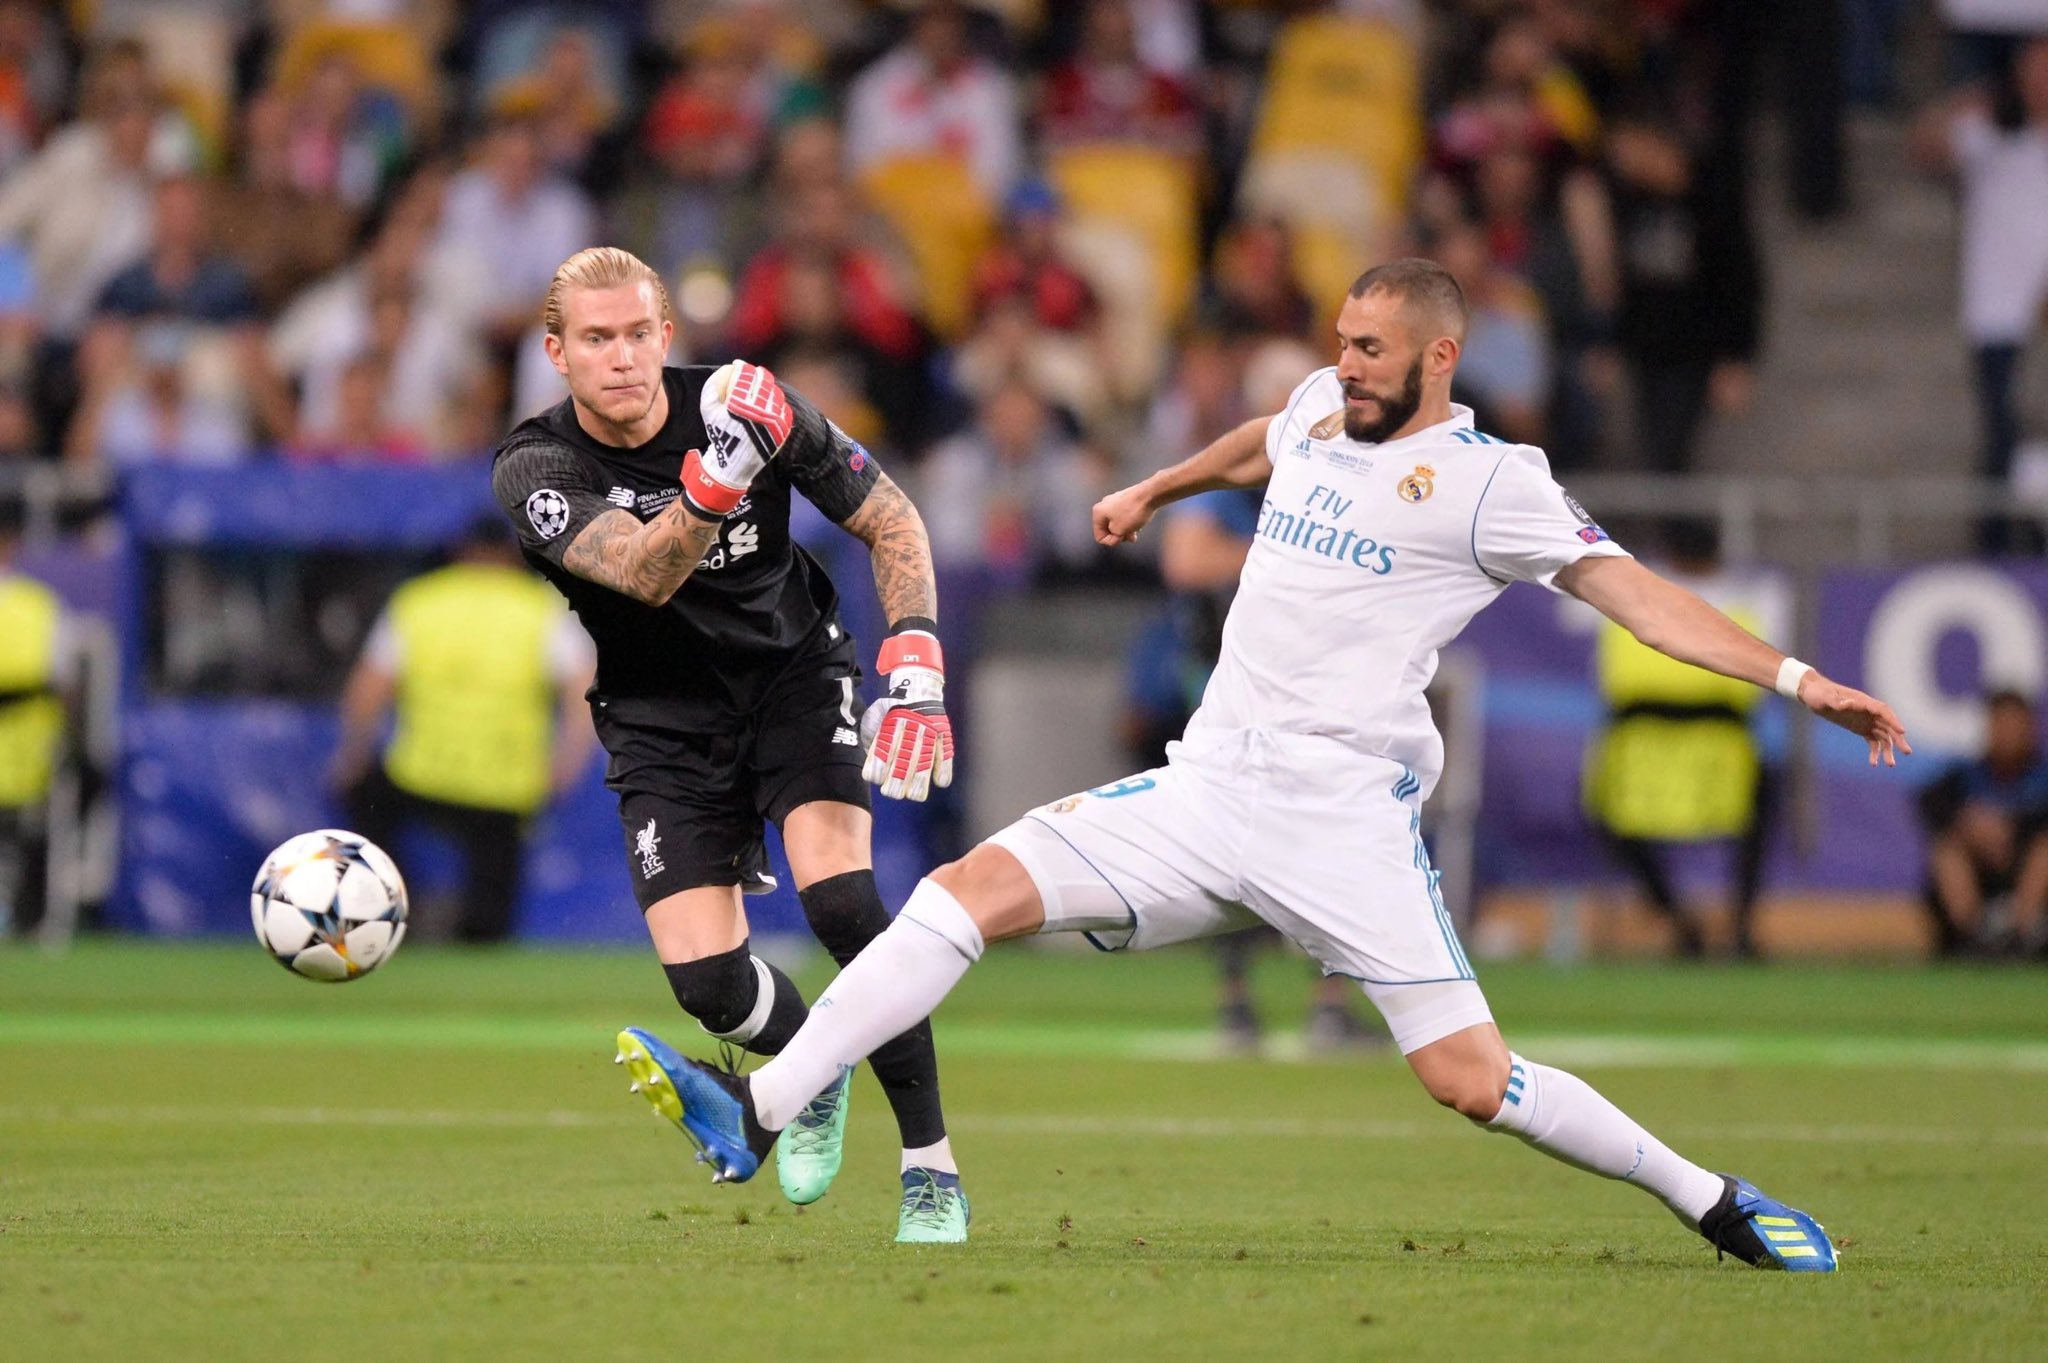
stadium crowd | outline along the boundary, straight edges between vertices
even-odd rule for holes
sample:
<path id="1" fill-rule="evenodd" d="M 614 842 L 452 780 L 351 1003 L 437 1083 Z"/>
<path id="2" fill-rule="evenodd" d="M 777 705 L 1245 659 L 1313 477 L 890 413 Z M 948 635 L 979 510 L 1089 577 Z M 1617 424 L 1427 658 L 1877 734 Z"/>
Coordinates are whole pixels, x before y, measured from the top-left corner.
<path id="1" fill-rule="evenodd" d="M 866 4 L 845 0 L 509 0 L 455 5 L 414 0 L 9 0 L 0 6 L 0 453 L 88 467 L 249 459 L 435 461 L 481 458 L 509 423 L 563 396 L 539 342 L 538 301 L 556 262 L 593 241 L 628 246 L 671 280 L 682 359 L 760 359 L 935 493 L 928 510 L 939 552 L 1016 582 L 1098 566 L 1078 510 L 1127 470 L 1179 455 L 1281 394 L 1326 351 L 1329 314 L 1362 260 L 1418 251 L 1449 263 L 1476 304 L 1461 385 L 1490 430 L 1547 445 L 1556 464 L 1684 468 L 1703 412 L 1747 401 L 1764 287 L 1746 204 L 1757 48 L 1772 7 L 1744 0 L 1468 0 L 1194 4 L 1191 0 Z M 1810 212 L 1827 213 L 1840 192 L 1822 140 L 1795 180 Z"/>
<path id="2" fill-rule="evenodd" d="M 882 458 L 921 505 L 951 601 L 979 601 L 1065 579 L 1158 574 L 1150 558 L 1099 550 L 1085 514 L 1097 496 L 1280 404 L 1304 373 L 1328 362 L 1334 307 L 1363 263 L 1405 253 L 1436 257 L 1458 277 L 1474 309 L 1458 383 L 1485 430 L 1546 447 L 1555 469 L 1688 470 L 1705 417 L 1751 404 L 1768 279 L 1755 228 L 1762 104 L 1776 106 L 1791 210 L 1819 221 L 1847 207 L 1841 130 L 1848 105 L 1899 106 L 1897 0 L 1782 6 L 1770 0 L 191 0 L 0 0 L 0 488 L 34 464 L 105 481 L 141 464 L 346 463 L 359 466 L 482 463 L 508 427 L 566 395 L 541 346 L 540 301 L 558 262 L 593 242 L 628 247 L 669 281 L 679 362 L 763 361 Z M 2005 477 L 2020 442 L 2016 386 L 2047 292 L 2048 42 L 1964 32 L 1951 42 L 1950 73 L 1965 91 L 1923 111 L 1911 147 L 1924 168 L 1955 177 L 1962 209 L 1962 323 L 1978 382 L 1982 473 Z M 1141 638 L 1133 674 L 1159 673 L 1156 723 L 1131 722 L 1134 751 L 1179 727 L 1212 642 L 1197 623 Z M 1221 544 L 1219 574 L 1165 572 L 1181 617 L 1232 582 L 1243 548 Z M 1983 5 L 1944 0 L 1955 23 Z"/>

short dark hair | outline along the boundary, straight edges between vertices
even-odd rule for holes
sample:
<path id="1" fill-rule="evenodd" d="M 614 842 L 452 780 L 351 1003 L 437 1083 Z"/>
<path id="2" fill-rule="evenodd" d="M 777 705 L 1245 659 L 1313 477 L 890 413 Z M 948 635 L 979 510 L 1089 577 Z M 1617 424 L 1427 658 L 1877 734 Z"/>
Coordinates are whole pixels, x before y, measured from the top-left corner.
<path id="1" fill-rule="evenodd" d="M 1987 711 L 2009 707 L 2018 709 L 2030 716 L 2034 713 L 2034 705 L 2030 698 L 2020 691 L 2009 686 L 1990 691 L 1985 700 Z"/>
<path id="2" fill-rule="evenodd" d="M 1349 296 L 1355 300 L 1375 291 L 1384 291 L 1423 311 L 1444 324 L 1452 335 L 1463 340 L 1469 315 L 1469 308 L 1462 290 L 1455 277 L 1438 262 L 1418 257 L 1407 257 L 1383 263 L 1366 271 L 1351 286 Z"/>

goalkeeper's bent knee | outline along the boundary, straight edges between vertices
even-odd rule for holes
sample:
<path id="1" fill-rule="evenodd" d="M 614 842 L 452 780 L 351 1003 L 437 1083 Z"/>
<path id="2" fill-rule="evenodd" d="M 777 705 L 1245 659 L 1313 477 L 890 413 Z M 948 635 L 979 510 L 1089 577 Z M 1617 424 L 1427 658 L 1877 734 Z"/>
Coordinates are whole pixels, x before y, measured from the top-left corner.
<path id="1" fill-rule="evenodd" d="M 841 968 L 890 926 L 890 918 L 877 889 L 872 869 L 861 869 L 826 878 L 797 892 L 809 925 L 815 937 Z"/>
<path id="2" fill-rule="evenodd" d="M 768 962 L 752 955 L 747 940 L 730 951 L 681 963 L 664 963 L 663 968 L 679 1005 L 714 1037 L 746 1045 L 765 1054 L 777 1049 L 800 1024 L 806 1007 L 792 981 Z"/>

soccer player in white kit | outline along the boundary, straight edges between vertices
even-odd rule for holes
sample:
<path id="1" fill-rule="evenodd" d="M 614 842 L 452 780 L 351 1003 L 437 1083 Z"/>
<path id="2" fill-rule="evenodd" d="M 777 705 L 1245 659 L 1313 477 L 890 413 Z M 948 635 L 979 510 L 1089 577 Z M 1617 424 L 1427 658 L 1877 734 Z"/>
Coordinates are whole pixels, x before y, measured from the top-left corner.
<path id="1" fill-rule="evenodd" d="M 866 1052 L 928 1015 L 991 942 L 1040 932 L 1081 931 L 1108 949 L 1157 947 L 1267 921 L 1309 952 L 1327 971 L 1359 980 L 1427 1091 L 1441 1103 L 1577 1167 L 1642 1186 L 1720 1249 L 1761 1267 L 1831 1271 L 1834 1248 L 1812 1217 L 1681 1157 L 1577 1077 L 1516 1055 L 1504 1042 L 1446 912 L 1419 831 L 1421 806 L 1441 771 L 1442 745 L 1423 698 L 1440 649 L 1513 580 L 1579 596 L 1669 656 L 1785 693 L 1867 741 L 1873 766 L 1912 750 L 1893 710 L 1759 641 L 1696 596 L 1636 563 L 1552 479 L 1543 453 L 1481 433 L 1449 396 L 1468 314 L 1460 289 L 1438 264 L 1410 259 L 1379 266 L 1358 279 L 1338 316 L 1338 363 L 1307 377 L 1280 414 L 1245 424 L 1190 459 L 1098 502 L 1093 522 L 1104 545 L 1130 541 L 1165 503 L 1211 488 L 1267 486 L 1257 532 L 1202 705 L 1164 766 L 1040 807 L 920 882 L 893 924 L 840 973 L 782 1053 L 745 1078 L 692 1062 L 673 1077 L 715 1178 L 744 1179 L 779 1129 Z"/>

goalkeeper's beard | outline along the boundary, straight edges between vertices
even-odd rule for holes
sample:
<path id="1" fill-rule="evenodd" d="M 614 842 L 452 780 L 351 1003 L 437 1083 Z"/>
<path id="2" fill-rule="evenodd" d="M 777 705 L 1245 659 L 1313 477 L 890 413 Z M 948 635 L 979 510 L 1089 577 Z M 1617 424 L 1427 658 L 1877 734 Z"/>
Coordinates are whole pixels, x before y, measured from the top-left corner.
<path id="1" fill-rule="evenodd" d="M 1349 439 L 1365 443 L 1381 443 L 1407 423 L 1419 409 L 1422 399 L 1422 357 L 1418 355 L 1408 372 L 1398 397 L 1366 391 L 1362 395 L 1374 399 L 1377 415 L 1369 417 L 1361 410 L 1347 405 L 1344 411 L 1345 434 Z M 1347 385 L 1346 397 L 1351 396 Z"/>

